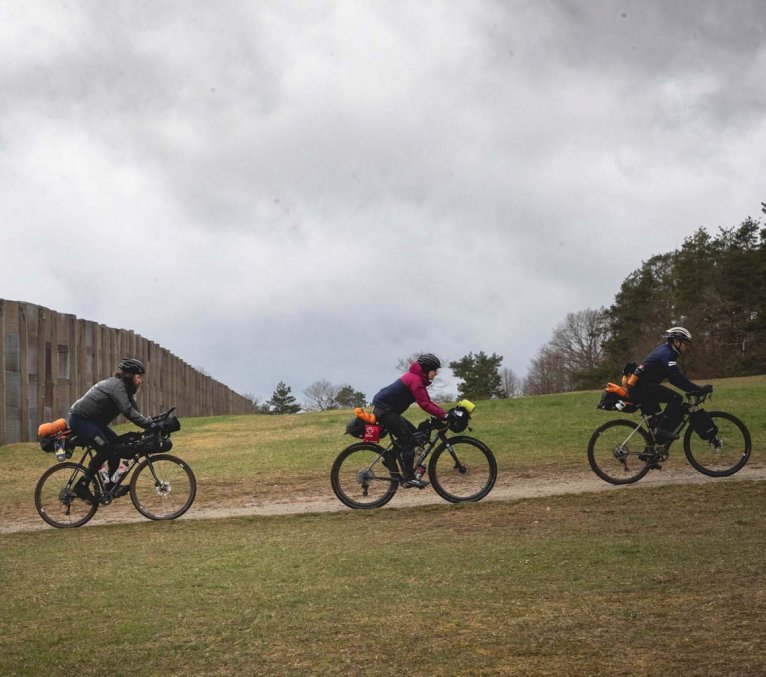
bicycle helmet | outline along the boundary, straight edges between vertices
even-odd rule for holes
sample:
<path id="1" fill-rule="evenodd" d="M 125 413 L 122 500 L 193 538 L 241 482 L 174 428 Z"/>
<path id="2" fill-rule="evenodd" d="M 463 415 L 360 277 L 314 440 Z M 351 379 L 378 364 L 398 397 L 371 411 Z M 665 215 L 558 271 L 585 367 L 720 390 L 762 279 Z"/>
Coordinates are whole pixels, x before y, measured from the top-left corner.
<path id="1" fill-rule="evenodd" d="M 142 362 L 136 359 L 130 358 L 123 358 L 118 365 L 118 370 L 124 373 L 131 374 L 144 374 L 146 370 Z"/>
<path id="2" fill-rule="evenodd" d="M 686 343 L 691 343 L 692 339 L 691 333 L 686 329 L 682 327 L 673 327 L 665 331 L 665 337 L 667 341 L 679 340 Z"/>
<path id="3" fill-rule="evenodd" d="M 433 370 L 439 370 L 441 367 L 441 363 L 439 359 L 434 355 L 430 353 L 424 353 L 419 356 L 417 362 L 421 367 L 426 374 Z"/>

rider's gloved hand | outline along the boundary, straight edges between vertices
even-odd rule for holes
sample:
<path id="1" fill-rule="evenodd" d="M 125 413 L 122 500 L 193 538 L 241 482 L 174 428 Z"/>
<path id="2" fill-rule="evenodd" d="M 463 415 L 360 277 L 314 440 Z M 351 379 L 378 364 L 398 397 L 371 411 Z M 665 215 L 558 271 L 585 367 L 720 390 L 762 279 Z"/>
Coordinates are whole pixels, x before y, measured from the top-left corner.
<path id="1" fill-rule="evenodd" d="M 702 386 L 701 391 L 702 393 L 709 394 L 713 392 L 713 386 L 712 384 L 709 384 Z"/>
<path id="2" fill-rule="evenodd" d="M 431 418 L 431 423 L 432 427 L 436 430 L 444 430 L 448 429 L 449 421 L 447 417 L 439 418 L 435 416 Z"/>

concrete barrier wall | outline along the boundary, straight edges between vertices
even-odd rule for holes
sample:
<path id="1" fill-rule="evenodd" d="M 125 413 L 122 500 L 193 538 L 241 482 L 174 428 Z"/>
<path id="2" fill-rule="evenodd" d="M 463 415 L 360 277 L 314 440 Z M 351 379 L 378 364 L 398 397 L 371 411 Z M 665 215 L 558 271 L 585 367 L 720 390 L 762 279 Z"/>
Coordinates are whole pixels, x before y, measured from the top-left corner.
<path id="1" fill-rule="evenodd" d="M 147 364 L 147 378 L 137 398 L 140 410 L 146 415 L 154 415 L 172 406 L 177 407 L 177 416 L 209 416 L 254 413 L 254 408 L 250 400 L 192 367 L 164 348 L 128 330 L 112 328 L 32 304 L 0 299 L 0 444 L 37 440 L 37 425 L 64 416 L 73 402 L 95 383 L 112 375 L 121 357 L 134 357 Z"/>

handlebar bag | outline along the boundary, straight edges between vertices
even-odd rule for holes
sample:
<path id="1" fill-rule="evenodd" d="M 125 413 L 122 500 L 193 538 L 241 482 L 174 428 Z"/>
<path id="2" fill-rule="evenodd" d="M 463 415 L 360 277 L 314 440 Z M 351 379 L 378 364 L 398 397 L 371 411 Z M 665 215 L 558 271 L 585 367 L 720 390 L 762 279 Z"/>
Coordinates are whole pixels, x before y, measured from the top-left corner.
<path id="1" fill-rule="evenodd" d="M 465 407 L 457 406 L 448 413 L 448 425 L 450 430 L 455 433 L 463 432 L 468 426 L 470 417 L 469 413 Z"/>
<path id="2" fill-rule="evenodd" d="M 181 425 L 180 422 L 176 416 L 171 414 L 167 418 L 160 422 L 161 428 L 165 433 L 170 433 L 175 432 L 181 429 Z"/>

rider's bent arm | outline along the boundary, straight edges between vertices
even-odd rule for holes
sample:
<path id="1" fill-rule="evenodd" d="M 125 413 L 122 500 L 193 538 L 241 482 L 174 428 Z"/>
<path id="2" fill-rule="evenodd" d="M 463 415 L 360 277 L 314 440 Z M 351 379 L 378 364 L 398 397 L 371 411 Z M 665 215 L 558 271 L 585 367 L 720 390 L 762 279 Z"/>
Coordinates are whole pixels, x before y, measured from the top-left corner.
<path id="1" fill-rule="evenodd" d="M 145 429 L 150 428 L 153 424 L 152 420 L 144 416 L 135 408 L 134 403 L 124 390 L 118 388 L 113 390 L 110 394 L 113 400 L 119 409 L 120 413 L 138 426 Z"/>
<path id="2" fill-rule="evenodd" d="M 668 379 L 672 385 L 673 385 L 687 393 L 701 390 L 701 387 L 688 379 L 682 372 L 675 361 L 670 361 L 668 364 Z"/>
<path id="3" fill-rule="evenodd" d="M 440 419 L 444 418 L 447 413 L 432 401 L 423 383 L 413 380 L 412 384 L 408 384 L 419 407 L 428 413 Z"/>

